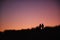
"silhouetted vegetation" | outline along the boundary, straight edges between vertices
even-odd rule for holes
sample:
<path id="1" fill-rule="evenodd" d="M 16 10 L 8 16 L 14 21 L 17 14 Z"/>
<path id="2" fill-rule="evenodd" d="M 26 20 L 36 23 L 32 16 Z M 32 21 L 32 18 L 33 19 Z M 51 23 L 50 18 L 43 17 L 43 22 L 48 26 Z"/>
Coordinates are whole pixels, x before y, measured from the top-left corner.
<path id="1" fill-rule="evenodd" d="M 59 40 L 60 38 L 60 24 L 59 26 L 51 27 L 45 27 L 45 29 L 43 24 L 41 24 L 35 28 L 23 30 L 5 30 L 4 32 L 0 32 L 0 40 Z"/>

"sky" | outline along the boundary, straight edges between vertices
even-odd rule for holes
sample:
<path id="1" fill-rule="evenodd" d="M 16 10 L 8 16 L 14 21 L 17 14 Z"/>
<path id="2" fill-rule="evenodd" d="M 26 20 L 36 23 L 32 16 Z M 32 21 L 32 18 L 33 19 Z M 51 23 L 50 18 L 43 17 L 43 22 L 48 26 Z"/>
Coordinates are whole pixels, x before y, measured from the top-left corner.
<path id="1" fill-rule="evenodd" d="M 17 1 L 19 0 L 12 0 L 14 1 L 10 0 L 12 1 L 7 0 L 5 1 L 1 1 L 1 5 L 0 9 L 1 7 L 0 18 L 0 31 L 2 31 L 10 29 L 11 31 L 11 29 L 14 30 L 12 29 L 17 30 L 31 28 L 33 28 L 37 26 L 41 23 L 42 23 L 46 26 L 52 26 L 59 25 L 60 23 L 60 17 L 59 19 L 60 15 L 60 13 L 59 6 L 60 8 L 59 1 L 55 0 L 57 1 L 52 0 L 54 1 L 48 0 L 49 1 L 45 1 L 39 0 L 41 1 L 33 0 L 29 1 L 31 0 L 26 1 L 28 0 L 23 0 Z"/>

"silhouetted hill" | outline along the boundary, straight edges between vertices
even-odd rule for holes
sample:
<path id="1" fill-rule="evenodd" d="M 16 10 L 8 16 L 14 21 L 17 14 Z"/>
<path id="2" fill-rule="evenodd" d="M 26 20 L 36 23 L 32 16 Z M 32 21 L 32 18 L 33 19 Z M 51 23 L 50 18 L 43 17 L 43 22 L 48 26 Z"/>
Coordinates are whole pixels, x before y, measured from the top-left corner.
<path id="1" fill-rule="evenodd" d="M 5 30 L 4 32 L 0 32 L 0 40 L 60 40 L 60 26 L 50 27 L 46 27 L 42 29 L 41 28 L 39 25 L 38 27 L 30 29 L 22 30 Z"/>

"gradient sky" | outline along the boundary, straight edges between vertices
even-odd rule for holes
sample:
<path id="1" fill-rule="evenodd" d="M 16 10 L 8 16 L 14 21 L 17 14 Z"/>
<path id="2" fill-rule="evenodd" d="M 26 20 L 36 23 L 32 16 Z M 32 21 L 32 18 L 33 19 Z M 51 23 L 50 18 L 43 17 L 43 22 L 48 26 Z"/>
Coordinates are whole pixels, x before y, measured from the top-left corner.
<path id="1" fill-rule="evenodd" d="M 0 31 L 2 31 L 8 29 L 13 29 L 17 30 L 29 28 L 35 27 L 39 25 L 41 23 L 42 23 L 46 26 L 52 26 L 59 25 L 60 24 L 60 20 L 59 16 L 60 18 L 60 13 L 58 12 L 60 12 L 59 8 L 59 4 L 58 1 L 20 1 L 14 0 L 16 1 L 8 1 L 10 0 L 6 1 L 8 0 L 0 2 L 2 3 L 1 7 L 1 11 L 0 15 L 1 13 L 0 20 Z"/>

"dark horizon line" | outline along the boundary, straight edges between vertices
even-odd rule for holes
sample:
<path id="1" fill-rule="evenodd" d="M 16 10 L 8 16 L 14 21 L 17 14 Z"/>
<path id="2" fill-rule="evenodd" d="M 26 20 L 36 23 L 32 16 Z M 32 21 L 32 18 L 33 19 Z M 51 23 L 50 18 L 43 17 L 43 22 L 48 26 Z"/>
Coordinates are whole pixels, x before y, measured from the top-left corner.
<path id="1" fill-rule="evenodd" d="M 30 28 L 18 30 L 12 29 L 6 29 L 8 30 L 0 31 L 0 32 L 9 31 L 17 31 L 26 30 L 30 30 L 35 29 L 40 27 L 38 26 L 37 26 L 34 28 L 28 29 Z M 60 25 L 55 25 L 57 26 L 44 26 L 44 28 L 55 28 L 60 27 Z"/>

